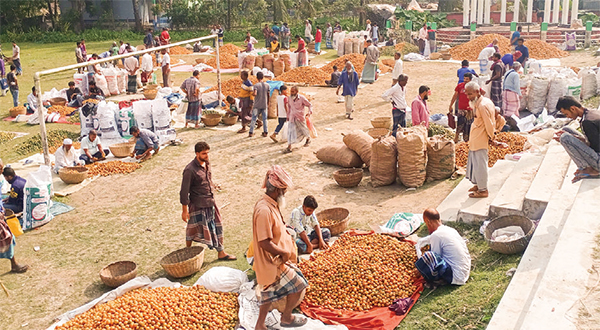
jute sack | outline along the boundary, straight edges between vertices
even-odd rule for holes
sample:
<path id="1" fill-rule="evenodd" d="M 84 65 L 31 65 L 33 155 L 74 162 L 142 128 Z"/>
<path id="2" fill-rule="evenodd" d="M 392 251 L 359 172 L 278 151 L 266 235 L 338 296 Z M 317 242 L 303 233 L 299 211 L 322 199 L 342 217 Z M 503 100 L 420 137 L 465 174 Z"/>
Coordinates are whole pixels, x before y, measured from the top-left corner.
<path id="1" fill-rule="evenodd" d="M 318 150 L 316 155 L 319 160 L 325 163 L 350 168 L 354 167 L 358 168 L 362 167 L 363 162 L 356 152 L 350 149 L 344 144 L 336 144 L 332 145 L 326 146 Z"/>
<path id="2" fill-rule="evenodd" d="M 402 132 L 398 131 L 396 139 L 397 139 L 398 157 L 398 179 L 403 185 L 410 188 L 414 188 L 422 186 L 426 178 L 426 136 L 419 127 L 414 127 L 412 128 L 403 130 Z"/>
<path id="3" fill-rule="evenodd" d="M 436 136 L 430 137 L 427 142 L 427 162 L 426 171 L 427 181 L 442 180 L 449 178 L 453 174 L 455 167 L 455 146 L 453 141 L 437 134 Z"/>
<path id="4" fill-rule="evenodd" d="M 257 56 L 255 59 L 255 67 L 258 67 L 262 69 L 263 67 L 263 57 L 261 56 Z"/>
<path id="5" fill-rule="evenodd" d="M 279 75 L 283 74 L 285 67 L 285 63 L 283 60 L 279 59 L 273 62 L 273 72 L 275 76 L 279 76 Z"/>
<path id="6" fill-rule="evenodd" d="M 247 55 L 243 62 L 243 68 L 246 69 L 251 70 L 254 68 L 255 64 L 255 57 L 251 55 L 248 56 Z"/>
<path id="7" fill-rule="evenodd" d="M 270 98 L 268 108 L 268 119 L 278 118 L 278 111 L 277 106 L 278 108 L 277 102 L 277 98 L 279 95 L 279 90 L 275 88 Z"/>
<path id="8" fill-rule="evenodd" d="M 396 138 L 392 136 L 382 137 L 375 140 L 372 144 L 372 151 L 370 167 L 371 178 L 371 182 L 374 187 L 389 185 L 393 184 L 396 180 L 397 170 L 397 143 Z"/>
<path id="9" fill-rule="evenodd" d="M 346 146 L 357 153 L 368 168 L 370 166 L 371 156 L 372 151 L 371 150 L 374 139 L 364 131 L 356 130 L 351 133 L 344 135 L 343 141 Z"/>
<path id="10" fill-rule="evenodd" d="M 263 67 L 272 72 L 273 72 L 274 68 L 273 69 L 274 57 L 272 54 L 266 54 L 264 55 L 263 56 Z"/>

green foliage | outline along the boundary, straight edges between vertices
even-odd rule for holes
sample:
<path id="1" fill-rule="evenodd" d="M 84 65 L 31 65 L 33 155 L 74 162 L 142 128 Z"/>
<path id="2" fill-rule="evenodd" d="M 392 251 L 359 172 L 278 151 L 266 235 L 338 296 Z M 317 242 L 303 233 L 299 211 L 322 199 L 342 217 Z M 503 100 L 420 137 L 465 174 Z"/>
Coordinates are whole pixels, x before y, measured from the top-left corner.
<path id="1" fill-rule="evenodd" d="M 39 134 L 37 134 L 29 138 L 22 143 L 16 146 L 15 152 L 20 155 L 29 155 L 33 153 L 40 152 L 42 151 L 42 145 L 41 138 Z M 56 145 L 60 143 L 66 138 L 74 139 L 75 140 L 79 138 L 79 133 L 62 130 L 51 130 L 47 132 L 47 137 L 48 145 L 51 146 Z"/>
<path id="2" fill-rule="evenodd" d="M 0 144 L 2 144 L 11 140 L 16 136 L 16 134 L 11 132 L 4 132 L 0 131 Z"/>
<path id="3" fill-rule="evenodd" d="M 594 24 L 592 25 L 597 27 L 600 26 L 600 17 L 592 12 L 579 12 L 578 17 L 578 19 L 581 19 L 584 27 L 587 21 L 590 21 Z"/>
<path id="4" fill-rule="evenodd" d="M 72 31 L 68 31 L 64 32 L 60 31 L 53 31 L 43 32 L 33 28 L 26 32 L 15 32 L 8 30 L 0 36 L 0 41 L 6 43 L 13 40 L 17 42 L 51 43 L 72 42 L 76 42 L 82 39 L 89 41 L 127 40 L 143 40 L 143 35 L 129 30 L 119 31 L 99 29 L 94 28 L 85 30 L 84 32 L 79 34 Z"/>
<path id="5" fill-rule="evenodd" d="M 433 22 L 437 23 L 438 28 L 443 28 L 456 26 L 455 20 L 448 20 L 446 14 L 442 13 L 438 14 L 432 14 L 426 11 L 424 12 L 420 12 L 413 10 L 409 10 L 397 9 L 395 13 L 401 24 L 403 26 L 405 21 L 409 20 L 413 22 L 413 31 L 418 31 L 422 27 L 424 23 L 429 22 Z"/>

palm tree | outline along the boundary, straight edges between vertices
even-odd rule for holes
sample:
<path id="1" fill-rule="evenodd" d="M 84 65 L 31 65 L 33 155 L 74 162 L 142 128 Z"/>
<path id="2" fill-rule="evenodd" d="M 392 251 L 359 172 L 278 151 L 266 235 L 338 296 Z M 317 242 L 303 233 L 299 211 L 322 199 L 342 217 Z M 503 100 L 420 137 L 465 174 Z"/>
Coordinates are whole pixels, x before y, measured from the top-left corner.
<path id="1" fill-rule="evenodd" d="M 142 31 L 142 25 L 141 18 L 139 10 L 140 4 L 139 5 L 139 0 L 132 0 L 133 10 L 135 22 L 135 30 L 138 31 Z"/>

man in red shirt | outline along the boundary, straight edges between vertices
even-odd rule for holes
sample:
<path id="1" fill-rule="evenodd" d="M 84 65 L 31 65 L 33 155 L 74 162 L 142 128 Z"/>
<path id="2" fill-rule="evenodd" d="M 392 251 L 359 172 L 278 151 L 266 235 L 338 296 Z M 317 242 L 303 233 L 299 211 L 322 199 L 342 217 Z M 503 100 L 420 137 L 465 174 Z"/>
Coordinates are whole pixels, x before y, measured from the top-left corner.
<path id="1" fill-rule="evenodd" d="M 168 32 L 168 28 L 163 28 L 163 30 L 161 34 L 160 35 L 160 41 L 161 45 L 165 45 L 170 43 L 170 36 Z"/>
<path id="2" fill-rule="evenodd" d="M 320 53 L 320 49 L 322 40 L 322 32 L 319 26 L 316 27 L 315 42 L 315 51 L 318 55 Z"/>
<path id="3" fill-rule="evenodd" d="M 305 47 L 305 42 L 299 35 L 295 35 L 298 42 L 298 46 L 296 51 L 294 53 L 298 53 L 297 60 L 297 66 L 299 67 L 308 65 L 307 60 L 307 51 Z"/>
<path id="4" fill-rule="evenodd" d="M 458 144 L 460 133 L 463 133 L 463 139 L 466 143 L 469 141 L 470 131 L 474 118 L 473 111 L 470 106 L 470 102 L 466 94 L 465 85 L 471 81 L 473 77 L 473 73 L 466 72 L 464 75 L 464 81 L 457 85 L 449 107 L 449 114 L 453 114 L 453 108 L 457 99 L 458 99 L 458 107 L 456 112 L 457 118 L 456 132 L 454 142 Z M 480 90 L 481 95 L 485 94 L 484 90 Z"/>

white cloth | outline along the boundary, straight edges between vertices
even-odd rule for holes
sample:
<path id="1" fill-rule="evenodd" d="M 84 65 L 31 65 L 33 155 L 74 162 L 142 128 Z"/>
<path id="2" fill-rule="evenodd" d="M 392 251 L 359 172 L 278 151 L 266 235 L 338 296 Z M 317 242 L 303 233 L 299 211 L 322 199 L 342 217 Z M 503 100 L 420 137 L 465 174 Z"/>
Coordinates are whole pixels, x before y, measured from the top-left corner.
<path id="1" fill-rule="evenodd" d="M 429 236 L 431 251 L 440 255 L 452 269 L 453 275 L 453 280 L 451 284 L 456 285 L 462 285 L 466 283 L 470 274 L 471 258 L 465 241 L 455 229 L 444 225 L 441 225 L 434 233 Z"/>
<path id="2" fill-rule="evenodd" d="M 495 48 L 491 47 L 485 47 L 480 53 L 478 57 L 478 60 L 484 60 L 482 59 L 488 60 L 495 52 Z"/>
<path id="3" fill-rule="evenodd" d="M 119 47 L 118 54 L 120 55 L 126 53 L 126 49 L 127 45 L 124 43 Z"/>
<path id="4" fill-rule="evenodd" d="M 165 67 L 166 65 L 170 65 L 170 55 L 167 53 L 166 52 L 163 56 L 161 64 L 161 67 Z"/>
<path id="5" fill-rule="evenodd" d="M 394 102 L 396 108 L 401 110 L 407 108 L 407 103 L 405 97 L 406 88 L 403 89 L 397 82 L 394 86 L 383 93 L 382 98 L 386 101 Z"/>
<path id="6" fill-rule="evenodd" d="M 396 60 L 392 74 L 392 79 L 397 79 L 399 75 L 403 73 L 403 63 L 402 59 L 397 59 L 399 60 Z"/>
<path id="7" fill-rule="evenodd" d="M 314 39 L 312 37 L 312 27 L 310 23 L 305 25 L 305 37 L 312 39 L 310 40 Z"/>
<path id="8" fill-rule="evenodd" d="M 129 75 L 133 75 L 137 74 L 136 66 L 137 68 L 139 65 L 139 64 L 138 60 L 134 57 L 133 56 L 125 59 L 124 63 L 124 67 L 128 72 Z"/>
<path id="9" fill-rule="evenodd" d="M 38 97 L 33 95 L 33 93 L 30 93 L 27 97 L 27 101 L 29 105 L 33 110 L 37 110 L 38 106 Z"/>
<path id="10" fill-rule="evenodd" d="M 20 59 L 20 47 L 18 45 L 14 45 L 12 51 L 13 49 L 13 59 Z"/>
<path id="11" fill-rule="evenodd" d="M 277 104 L 278 114 L 278 118 L 287 118 L 287 113 L 285 107 L 285 99 L 288 97 L 285 95 L 280 95 L 278 96 L 277 97 Z"/>
<path id="12" fill-rule="evenodd" d="M 420 29 L 418 35 L 418 39 L 427 40 L 428 38 L 428 36 L 427 29 L 423 27 L 423 28 Z"/>
<path id="13" fill-rule="evenodd" d="M 91 155 L 93 155 L 99 151 L 98 144 L 102 144 L 100 142 L 100 138 L 98 137 L 95 138 L 94 141 L 90 141 L 89 136 L 87 136 L 81 140 L 81 148 L 84 153 L 86 149 L 87 149 Z"/>
<path id="14" fill-rule="evenodd" d="M 143 72 L 149 72 L 153 71 L 153 60 L 152 56 L 148 53 L 147 53 L 142 56 L 142 60 L 141 69 Z"/>
<path id="15" fill-rule="evenodd" d="M 68 167 L 83 163 L 83 162 L 79 160 L 79 152 L 72 147 L 70 149 L 67 153 L 64 149 L 64 146 L 59 147 L 54 154 L 55 160 L 55 165 L 54 170 L 57 174 L 60 169 L 64 167 Z"/>
<path id="16" fill-rule="evenodd" d="M 253 44 L 253 45 L 258 43 L 257 39 L 252 36 L 251 35 L 249 42 L 249 43 Z"/>

